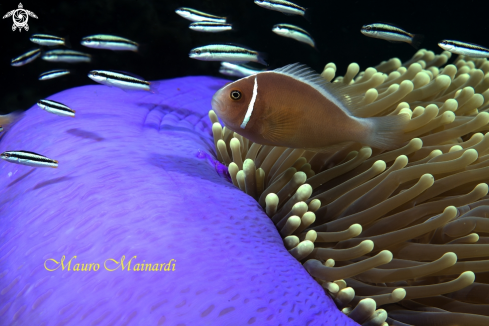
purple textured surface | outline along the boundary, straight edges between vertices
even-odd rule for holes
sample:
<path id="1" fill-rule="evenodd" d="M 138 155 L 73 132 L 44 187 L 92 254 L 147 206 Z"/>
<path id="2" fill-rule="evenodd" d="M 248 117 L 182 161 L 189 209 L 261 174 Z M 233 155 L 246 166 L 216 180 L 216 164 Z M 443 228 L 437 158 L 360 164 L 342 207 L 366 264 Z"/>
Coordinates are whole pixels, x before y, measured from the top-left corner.
<path id="1" fill-rule="evenodd" d="M 76 118 L 60 117 L 46 112 L 35 105 L 0 141 L 0 152 L 8 150 L 28 150 L 59 160 L 59 168 L 36 168 L 0 161 L 0 325 L 323 325 L 357 325 L 335 307 L 332 301 L 294 258 L 288 254 L 276 229 L 254 200 L 237 189 L 226 180 L 221 166 L 215 160 L 208 113 L 212 94 L 228 81 L 209 77 L 187 77 L 157 82 L 158 93 L 128 92 L 104 86 L 88 86 L 67 90 L 48 98 L 63 103 L 76 110 Z M 135 271 L 136 263 L 166 264 L 172 259 L 176 260 L 173 271 Z M 131 269 L 108 271 L 104 266 L 111 268 L 123 256 L 132 260 Z M 99 271 L 73 271 L 77 264 L 99 263 Z M 62 256 L 66 257 L 64 270 L 47 271 L 45 265 L 52 270 Z M 66 265 L 71 258 L 70 272 Z"/>

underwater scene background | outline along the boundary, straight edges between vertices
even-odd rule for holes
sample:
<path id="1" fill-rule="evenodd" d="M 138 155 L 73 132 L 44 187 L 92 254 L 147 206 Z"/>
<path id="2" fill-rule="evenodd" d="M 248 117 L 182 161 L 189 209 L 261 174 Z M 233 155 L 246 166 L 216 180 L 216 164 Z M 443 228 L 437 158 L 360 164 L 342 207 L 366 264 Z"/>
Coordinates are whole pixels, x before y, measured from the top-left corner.
<path id="1" fill-rule="evenodd" d="M 489 211 L 489 64 L 486 59 L 453 54 L 437 46 L 443 38 L 488 46 L 485 13 L 489 7 L 484 1 L 449 2 L 439 1 L 295 1 L 308 10 L 307 18 L 265 9 L 249 0 L 209 1 L 78 1 L 22 2 L 23 8 L 32 11 L 38 18 L 29 17 L 29 30 L 12 31 L 12 16 L 2 19 L 0 115 L 19 110 L 25 114 L 0 117 L 3 128 L 0 139 L 0 325 L 489 325 L 489 224 L 487 218 Z M 239 79 L 219 74 L 220 62 L 189 59 L 190 49 L 215 43 L 234 43 L 264 53 L 268 66 L 250 62 L 249 67 L 271 70 L 299 62 L 313 69 L 293 66 L 279 72 L 341 101 L 359 121 L 389 121 L 389 117 L 404 119 L 395 141 L 367 143 L 367 137 L 313 149 L 307 142 L 289 149 L 280 138 L 264 145 L 253 141 L 253 134 L 232 127 L 216 99 Z M 91 63 L 54 63 L 38 59 L 16 68 L 10 60 L 38 46 L 28 39 L 37 33 L 66 37 L 71 49 L 92 54 Z M 182 6 L 225 17 L 235 30 L 217 33 L 195 32 L 188 28 L 190 22 L 174 12 Z M 380 22 L 394 25 L 425 37 L 419 51 L 406 42 L 394 43 L 361 34 L 363 25 Z M 86 76 L 92 70 L 123 71 L 141 76 L 140 85 L 152 80 L 150 92 L 99 85 Z M 139 52 L 94 49 L 80 45 L 81 38 L 96 34 L 118 35 L 140 43 Z M 272 33 L 273 24 L 290 23 L 309 31 L 317 48 Z M 242 94 L 253 100 L 244 106 L 257 114 L 260 100 L 277 91 L 279 82 L 264 91 L 263 72 Z M 341 121 L 330 115 L 321 120 L 325 128 L 347 138 L 354 130 L 341 130 Z M 50 80 L 38 81 L 39 73 L 58 68 L 71 70 L 71 74 Z M 297 84 L 283 83 L 297 104 L 307 103 Z M 21 5 L 17 2 L 0 2 L 2 16 Z M 382 137 L 388 128 L 376 130 Z"/>
<path id="2" fill-rule="evenodd" d="M 404 62 L 416 51 L 407 43 L 396 44 L 366 37 L 359 32 L 363 25 L 378 22 L 393 23 L 410 32 L 426 35 L 421 47 L 435 52 L 440 50 L 436 43 L 443 39 L 461 40 L 487 46 L 485 39 L 488 28 L 481 16 L 487 5 L 484 1 L 468 1 L 463 3 L 452 1 L 412 1 L 400 3 L 389 1 L 321 1 L 303 0 L 300 5 L 311 10 L 311 23 L 299 16 L 286 16 L 279 12 L 264 9 L 247 0 L 166 1 L 105 1 L 89 0 L 85 1 L 55 1 L 32 3 L 23 2 L 25 9 L 30 8 L 39 18 L 29 18 L 30 31 L 20 33 L 11 31 L 12 19 L 3 19 L 0 32 L 3 42 L 3 50 L 0 54 L 2 64 L 0 112 L 24 110 L 48 95 L 64 89 L 92 83 L 85 76 L 92 69 L 114 69 L 131 72 L 150 80 L 155 80 L 194 75 L 219 76 L 219 62 L 203 62 L 189 59 L 188 54 L 193 47 L 214 43 L 237 43 L 268 54 L 269 69 L 274 69 L 292 63 L 301 62 L 320 72 L 328 62 L 334 62 L 342 72 L 352 62 L 356 62 L 363 68 L 377 65 L 381 61 L 397 56 Z M 9 65 L 11 59 L 37 46 L 29 41 L 29 36 L 36 33 L 44 33 L 69 38 L 73 49 L 93 54 L 94 62 L 87 64 L 52 63 L 40 60 L 24 67 L 13 67 Z M 213 34 L 196 32 L 187 29 L 190 22 L 174 13 L 177 7 L 189 7 L 214 14 L 227 16 L 240 30 Z M 128 38 L 142 44 L 142 53 L 103 51 L 84 47 L 79 44 L 82 37 L 95 34 L 111 34 Z M 307 45 L 274 34 L 271 30 L 272 26 L 279 23 L 294 24 L 307 30 L 316 42 L 319 51 L 315 51 Z M 57 68 L 71 68 L 77 73 L 65 78 L 41 82 L 36 79 L 40 73 Z M 0 8 L 4 13 L 17 8 L 18 1 L 2 1 Z"/>

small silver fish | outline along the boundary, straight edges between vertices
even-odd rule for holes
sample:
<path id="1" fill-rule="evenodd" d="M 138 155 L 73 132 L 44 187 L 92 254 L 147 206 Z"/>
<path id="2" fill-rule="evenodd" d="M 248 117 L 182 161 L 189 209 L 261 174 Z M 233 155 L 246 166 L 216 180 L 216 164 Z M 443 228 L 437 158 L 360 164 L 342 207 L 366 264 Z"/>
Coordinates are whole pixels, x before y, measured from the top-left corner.
<path id="1" fill-rule="evenodd" d="M 39 154 L 27 151 L 19 150 L 21 151 L 6 151 L 1 154 L 0 157 L 5 160 L 12 163 L 16 163 L 29 166 L 36 167 L 45 167 L 58 168 L 58 161 L 49 158 Z"/>
<path id="2" fill-rule="evenodd" d="M 105 49 L 119 51 L 132 51 L 137 52 L 138 50 L 139 44 L 135 42 L 128 39 L 116 36 L 110 35 L 100 34 L 96 34 L 98 35 L 93 35 L 82 38 L 81 45 L 91 48 L 100 49 Z"/>
<path id="3" fill-rule="evenodd" d="M 64 50 L 59 49 L 55 50 L 52 50 L 45 53 L 42 57 L 43 60 L 53 62 L 65 62 L 69 63 L 90 62 L 91 60 L 91 55 L 86 53 L 70 50 Z"/>
<path id="4" fill-rule="evenodd" d="M 307 9 L 297 5 L 291 2 L 282 0 L 255 0 L 254 3 L 264 8 L 280 12 L 286 15 L 298 15 L 306 17 Z"/>
<path id="5" fill-rule="evenodd" d="M 44 34 L 35 34 L 30 37 L 30 41 L 34 43 L 38 44 L 42 46 L 64 46 L 65 44 L 65 39 L 60 37 Z"/>
<path id="6" fill-rule="evenodd" d="M 230 24 L 214 22 L 202 21 L 204 22 L 194 22 L 189 25 L 189 28 L 192 30 L 202 32 L 207 32 L 214 33 L 219 32 L 228 31 L 232 30 L 232 24 Z"/>
<path id="7" fill-rule="evenodd" d="M 214 45 L 209 45 L 195 48 L 190 51 L 189 57 L 195 59 L 205 61 L 219 61 L 238 62 L 242 63 L 249 62 L 255 62 L 260 63 L 264 65 L 268 65 L 263 58 L 263 54 L 259 52 L 241 47 L 232 45 L 222 44 L 212 44 Z"/>
<path id="8" fill-rule="evenodd" d="M 411 44 L 415 48 L 417 49 L 424 38 L 424 36 L 420 34 L 415 34 L 409 33 L 402 29 L 398 27 L 383 23 L 377 23 L 373 24 L 365 25 L 361 28 L 361 33 L 369 37 L 383 39 L 394 43 L 399 42 L 403 42 Z"/>
<path id="9" fill-rule="evenodd" d="M 70 70 L 64 69 L 56 69 L 58 70 L 53 70 L 42 73 L 39 77 L 39 80 L 47 80 L 57 78 L 65 75 L 70 74 Z"/>
<path id="10" fill-rule="evenodd" d="M 37 102 L 37 105 L 46 111 L 60 116 L 64 116 L 75 117 L 75 111 L 71 109 L 67 106 L 59 102 L 51 100 L 42 99 Z"/>
<path id="11" fill-rule="evenodd" d="M 117 72 L 101 70 L 93 70 L 89 72 L 88 77 L 97 82 L 109 86 L 114 86 L 122 89 L 131 90 L 138 90 L 151 91 L 151 83 L 142 79 L 138 78 L 125 74 Z"/>
<path id="12" fill-rule="evenodd" d="M 256 74 L 260 72 L 263 72 L 263 70 L 253 69 L 240 65 L 235 64 L 228 62 L 221 62 L 221 66 L 219 72 L 222 74 L 229 76 L 241 77 L 245 77 Z"/>
<path id="13" fill-rule="evenodd" d="M 197 22 L 198 21 L 208 21 L 221 23 L 225 23 L 226 21 L 226 17 L 222 17 L 209 14 L 190 8 L 185 7 L 181 7 L 175 10 L 175 12 L 182 17 L 191 21 Z"/>
<path id="14" fill-rule="evenodd" d="M 277 24 L 273 26 L 272 31 L 277 34 L 281 36 L 287 37 L 309 45 L 315 48 L 315 43 L 308 32 L 301 28 L 294 25 L 286 24 Z"/>
<path id="15" fill-rule="evenodd" d="M 41 55 L 41 50 L 39 49 L 35 49 L 23 54 L 18 57 L 11 60 L 11 65 L 14 66 L 22 66 L 31 62 L 37 58 Z"/>
<path id="16" fill-rule="evenodd" d="M 471 43 L 467 43 L 453 40 L 443 40 L 437 44 L 443 49 L 452 53 L 462 55 L 468 56 L 474 58 L 485 58 L 489 57 L 489 49 L 476 44 Z"/>

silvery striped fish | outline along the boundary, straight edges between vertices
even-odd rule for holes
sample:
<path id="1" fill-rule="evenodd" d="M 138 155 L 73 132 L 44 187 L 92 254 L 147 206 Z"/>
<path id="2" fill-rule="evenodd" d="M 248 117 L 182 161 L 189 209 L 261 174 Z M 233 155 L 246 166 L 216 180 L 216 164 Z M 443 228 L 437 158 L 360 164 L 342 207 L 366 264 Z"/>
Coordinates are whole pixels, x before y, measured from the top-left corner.
<path id="1" fill-rule="evenodd" d="M 35 49 L 23 54 L 18 57 L 11 60 L 11 65 L 14 66 L 21 66 L 29 63 L 36 59 L 36 58 L 40 56 L 41 52 L 41 50 L 39 49 Z"/>
<path id="2" fill-rule="evenodd" d="M 192 30 L 202 32 L 209 32 L 213 33 L 227 31 L 232 30 L 232 24 L 230 24 L 214 22 L 202 21 L 204 22 L 194 22 L 189 25 L 189 28 Z"/>
<path id="3" fill-rule="evenodd" d="M 298 27 L 294 25 L 286 24 L 277 24 L 273 26 L 272 31 L 277 34 L 286 37 L 291 38 L 300 42 L 305 43 L 315 48 L 315 44 L 309 33 L 303 29 Z"/>
<path id="4" fill-rule="evenodd" d="M 30 41 L 34 43 L 38 44 L 42 46 L 64 46 L 65 44 L 65 39 L 60 37 L 44 34 L 35 34 L 30 37 Z"/>
<path id="5" fill-rule="evenodd" d="M 117 72 L 101 70 L 94 70 L 89 72 L 88 77 L 97 82 L 109 86 L 114 86 L 122 89 L 133 90 L 140 90 L 151 91 L 150 82 L 144 80 L 130 75 Z"/>
<path id="6" fill-rule="evenodd" d="M 70 63 L 87 62 L 91 62 L 91 55 L 89 54 L 77 51 L 69 50 L 55 49 L 57 50 L 52 50 L 45 53 L 42 57 L 43 60 L 53 62 L 65 62 Z"/>
<path id="7" fill-rule="evenodd" d="M 263 70 L 253 69 L 239 65 L 228 62 L 221 62 L 221 66 L 219 72 L 222 74 L 229 76 L 241 77 L 245 77 L 256 74 L 260 72 L 263 72 Z"/>
<path id="8" fill-rule="evenodd" d="M 263 58 L 263 54 L 259 52 L 241 47 L 232 45 L 222 44 L 212 44 L 214 45 L 209 45 L 195 48 L 190 51 L 189 57 L 195 59 L 205 61 L 222 61 L 246 63 L 247 62 L 255 62 L 260 63 L 264 65 L 268 65 Z"/>
<path id="9" fill-rule="evenodd" d="M 413 34 L 409 33 L 402 29 L 398 27 L 383 23 L 377 23 L 373 24 L 365 25 L 361 28 L 361 33 L 369 37 L 383 39 L 392 42 L 405 42 L 410 44 L 417 49 L 424 38 L 424 36 L 420 34 Z"/>
<path id="10" fill-rule="evenodd" d="M 59 102 L 58 102 L 51 100 L 41 99 L 43 100 L 38 101 L 37 105 L 46 111 L 60 116 L 65 116 L 74 117 L 75 115 L 75 111 L 71 109 L 67 106 Z"/>
<path id="11" fill-rule="evenodd" d="M 254 3 L 264 8 L 271 10 L 278 11 L 286 15 L 299 15 L 307 18 L 307 9 L 288 1 L 280 0 L 255 0 Z"/>
<path id="12" fill-rule="evenodd" d="M 51 70 L 43 73 L 39 75 L 39 80 L 45 80 L 52 79 L 63 76 L 69 74 L 70 74 L 70 70 L 64 69 L 59 69 L 55 70 Z"/>
<path id="13" fill-rule="evenodd" d="M 51 159 L 39 154 L 27 151 L 19 150 L 21 151 L 6 151 L 1 154 L 0 157 L 5 160 L 12 163 L 16 163 L 29 166 L 36 167 L 47 167 L 58 168 L 58 161 Z"/>
<path id="14" fill-rule="evenodd" d="M 437 44 L 443 49 L 452 53 L 462 55 L 468 56 L 474 58 L 485 58 L 489 57 L 489 49 L 476 44 L 457 41 L 451 40 L 443 40 Z"/>
<path id="15" fill-rule="evenodd" d="M 222 17 L 209 14 L 193 9 L 185 7 L 181 7 L 175 10 L 175 12 L 182 17 L 191 21 L 197 22 L 198 21 L 209 21 L 214 22 L 225 23 L 226 21 L 226 17 Z"/>
<path id="16" fill-rule="evenodd" d="M 82 38 L 81 43 L 82 45 L 90 48 L 101 49 L 115 50 L 124 51 L 132 51 L 137 52 L 138 50 L 139 44 L 135 42 L 128 39 L 116 36 L 110 35 L 100 34 L 96 34 L 98 35 L 93 35 Z"/>

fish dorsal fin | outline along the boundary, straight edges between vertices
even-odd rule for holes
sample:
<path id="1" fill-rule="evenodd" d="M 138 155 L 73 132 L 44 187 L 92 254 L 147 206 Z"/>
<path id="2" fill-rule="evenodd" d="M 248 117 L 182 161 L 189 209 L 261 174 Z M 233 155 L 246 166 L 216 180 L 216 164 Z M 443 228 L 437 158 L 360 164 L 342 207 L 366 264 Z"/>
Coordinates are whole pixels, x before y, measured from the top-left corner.
<path id="1" fill-rule="evenodd" d="M 315 89 L 337 106 L 348 115 L 352 115 L 352 102 L 349 96 L 342 91 L 342 87 L 338 84 L 328 82 L 315 71 L 303 64 L 299 63 L 295 63 L 273 70 L 273 72 L 285 75 L 307 84 Z"/>

